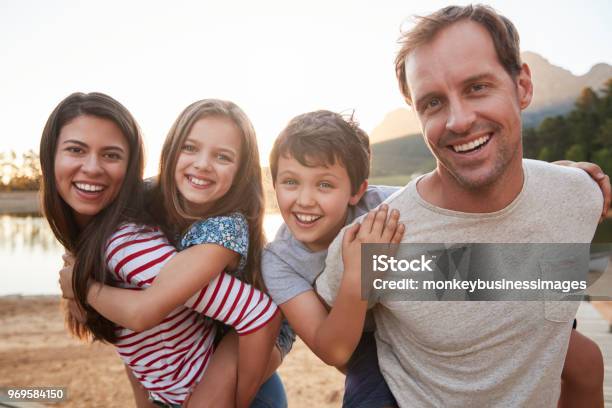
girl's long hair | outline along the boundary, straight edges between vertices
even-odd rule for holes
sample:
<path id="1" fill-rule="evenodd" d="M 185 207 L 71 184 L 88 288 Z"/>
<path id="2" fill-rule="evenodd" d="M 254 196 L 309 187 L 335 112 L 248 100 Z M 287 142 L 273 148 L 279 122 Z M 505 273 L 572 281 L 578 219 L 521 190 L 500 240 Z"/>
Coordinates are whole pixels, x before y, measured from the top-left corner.
<path id="1" fill-rule="evenodd" d="M 191 224 L 203 217 L 187 212 L 175 181 L 175 172 L 181 149 L 194 124 L 199 120 L 208 117 L 219 117 L 226 118 L 236 125 L 241 134 L 241 151 L 239 159 L 239 167 L 230 190 L 220 199 L 216 201 L 206 215 L 207 218 L 240 211 L 246 218 L 249 226 L 249 247 L 244 279 L 249 283 L 260 289 L 264 288 L 260 269 L 261 251 L 265 241 L 263 230 L 263 218 L 265 210 L 262 177 L 255 131 L 246 114 L 235 103 L 214 99 L 205 99 L 191 104 L 181 113 L 172 126 L 163 145 L 160 162 L 159 181 L 150 198 L 151 206 L 150 210 L 156 220 L 164 220 L 162 227 L 167 236 L 176 242 L 177 235 L 184 233 Z"/>
<path id="2" fill-rule="evenodd" d="M 67 319 L 69 329 L 75 335 L 81 338 L 116 342 L 116 326 L 87 305 L 86 296 L 90 278 L 103 283 L 110 283 L 104 254 L 107 241 L 121 222 L 130 221 L 142 221 L 142 179 L 144 163 L 143 145 L 140 130 L 135 120 L 126 108 L 116 100 L 102 93 L 73 93 L 60 102 L 50 115 L 43 130 L 40 146 L 40 157 L 42 173 L 41 193 L 43 214 L 47 219 L 55 236 L 66 249 L 75 256 L 72 283 L 76 301 L 86 313 L 86 324 L 81 324 L 68 314 Z M 63 127 L 74 119 L 83 115 L 106 119 L 116 124 L 122 132 L 129 145 L 128 165 L 122 185 L 115 200 L 102 210 L 82 229 L 78 227 L 72 210 L 59 194 L 55 180 L 54 167 L 59 135 Z"/>

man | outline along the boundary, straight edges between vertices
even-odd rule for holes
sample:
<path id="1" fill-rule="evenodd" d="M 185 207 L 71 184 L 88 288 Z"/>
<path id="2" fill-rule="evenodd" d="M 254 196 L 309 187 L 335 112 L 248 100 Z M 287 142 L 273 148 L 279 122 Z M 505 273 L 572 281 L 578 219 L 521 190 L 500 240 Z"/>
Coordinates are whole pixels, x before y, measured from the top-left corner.
<path id="1" fill-rule="evenodd" d="M 402 242 L 547 243 L 587 243 L 591 241 L 602 209 L 602 196 L 595 183 L 583 172 L 522 158 L 521 111 L 529 105 L 533 91 L 529 67 L 521 63 L 518 35 L 511 22 L 486 6 L 451 6 L 422 19 L 402 39 L 402 47 L 395 62 L 402 94 L 416 112 L 427 144 L 437 160 L 437 169 L 410 183 L 387 201 L 389 207 L 399 209 L 406 232 Z M 556 406 L 559 397 L 561 373 L 577 305 L 573 303 L 530 302 L 393 302 L 382 299 L 373 309 L 377 327 L 376 338 L 381 370 L 400 406 Z M 340 239 L 336 239 L 329 248 L 326 269 L 317 281 L 317 291 L 328 304 L 333 304 L 341 276 Z"/>

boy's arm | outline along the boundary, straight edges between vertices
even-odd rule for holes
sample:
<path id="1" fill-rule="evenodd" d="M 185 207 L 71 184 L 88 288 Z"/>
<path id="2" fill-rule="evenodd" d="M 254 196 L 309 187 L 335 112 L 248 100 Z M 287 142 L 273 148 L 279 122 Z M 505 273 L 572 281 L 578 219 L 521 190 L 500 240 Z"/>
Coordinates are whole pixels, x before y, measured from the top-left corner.
<path id="1" fill-rule="evenodd" d="M 387 221 L 387 207 L 382 205 L 380 210 L 369 213 L 361 227 L 357 224 L 346 230 L 343 240 L 343 256 L 346 267 L 335 303 L 329 314 L 324 304 L 313 290 L 308 291 L 299 295 L 280 306 L 295 331 L 316 355 L 329 365 L 343 366 L 352 354 L 362 334 L 367 306 L 367 301 L 361 299 L 361 282 L 360 249 L 361 243 L 372 242 L 399 243 L 403 235 L 404 227 L 397 224 L 399 214 L 395 210 Z"/>

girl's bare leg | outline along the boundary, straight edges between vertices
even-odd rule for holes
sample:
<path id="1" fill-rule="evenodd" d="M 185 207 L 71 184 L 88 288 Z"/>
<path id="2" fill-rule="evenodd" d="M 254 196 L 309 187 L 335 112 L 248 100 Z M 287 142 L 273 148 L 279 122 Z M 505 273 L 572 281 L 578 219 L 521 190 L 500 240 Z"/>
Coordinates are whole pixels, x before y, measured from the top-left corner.
<path id="1" fill-rule="evenodd" d="M 150 401 L 148 397 L 148 393 L 144 387 L 140 384 L 131 371 L 128 366 L 125 366 L 126 373 L 130 383 L 133 392 L 136 405 L 137 408 L 155 408 L 156 406 Z"/>
<path id="2" fill-rule="evenodd" d="M 235 395 L 237 375 L 238 347 L 238 336 L 232 329 L 223 338 L 216 349 L 206 370 L 201 382 L 196 386 L 185 406 L 189 408 L 202 407 L 232 407 L 235 403 Z"/>

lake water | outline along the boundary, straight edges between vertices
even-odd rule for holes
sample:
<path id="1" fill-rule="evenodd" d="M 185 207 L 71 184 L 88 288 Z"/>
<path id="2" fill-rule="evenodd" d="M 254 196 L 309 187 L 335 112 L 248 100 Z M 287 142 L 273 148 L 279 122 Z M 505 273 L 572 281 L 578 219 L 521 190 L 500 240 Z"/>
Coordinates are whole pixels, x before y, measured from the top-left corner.
<path id="1" fill-rule="evenodd" d="M 40 294 L 59 294 L 58 277 L 58 272 L 62 264 L 63 249 L 56 241 L 47 223 L 43 218 L 35 216 L 24 216 L 0 215 L 0 295 L 19 294 L 29 295 Z M 279 213 L 266 214 L 264 221 L 264 229 L 268 239 L 272 239 L 282 222 L 282 218 Z M 596 242 L 612 242 L 612 219 L 608 219 L 600 225 L 595 237 Z"/>
<path id="2" fill-rule="evenodd" d="M 12 294 L 34 295 L 39 294 L 59 294 L 58 273 L 63 263 L 61 257 L 64 251 L 55 238 L 45 219 L 37 216 L 24 216 L 0 215 L 0 296 Z M 272 239 L 282 222 L 282 218 L 279 213 L 266 214 L 264 221 L 264 229 L 268 239 Z"/>

